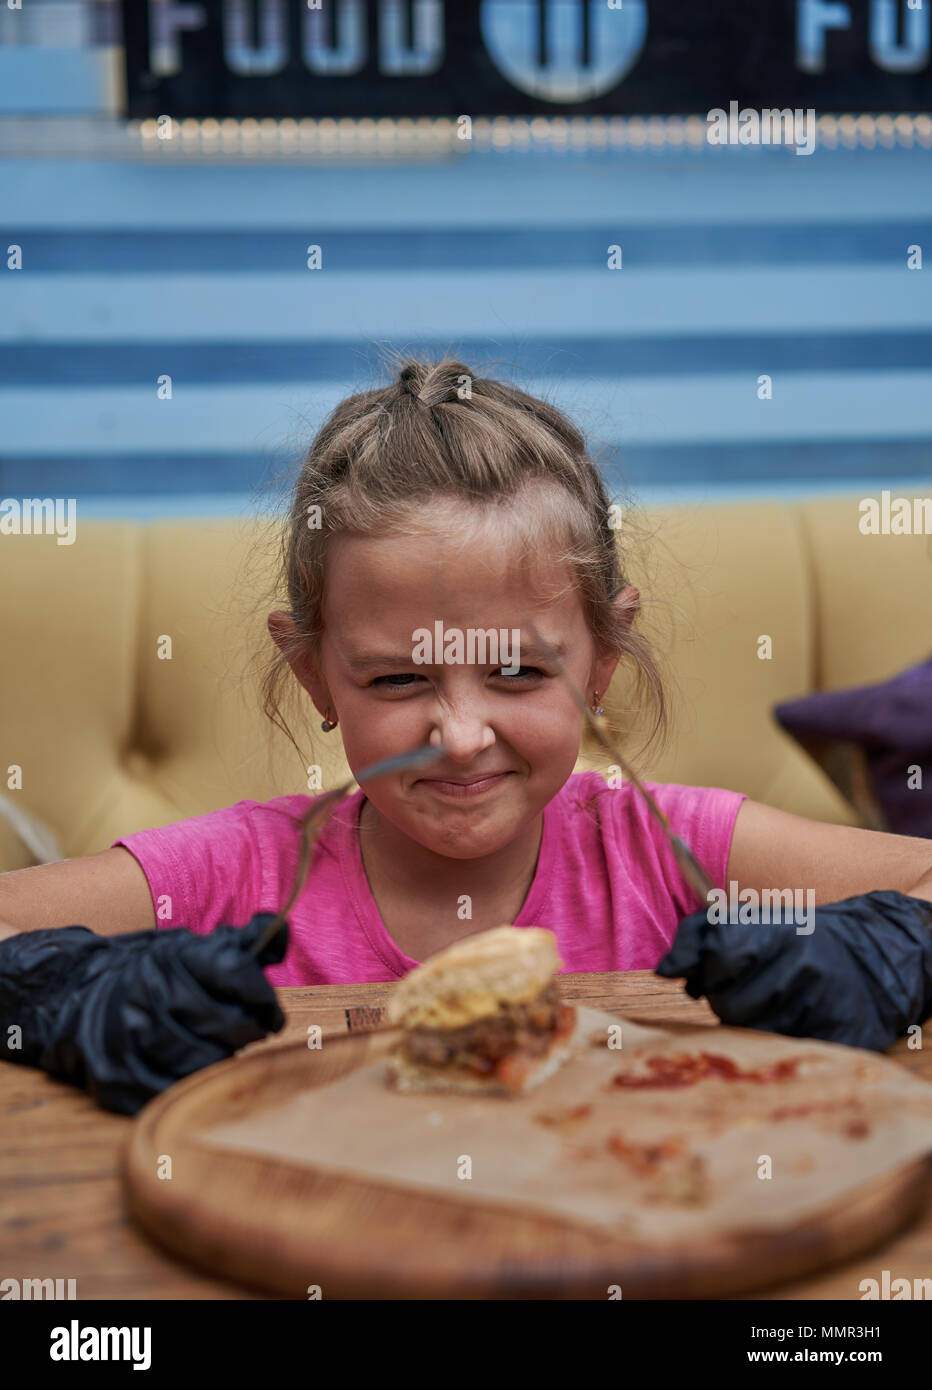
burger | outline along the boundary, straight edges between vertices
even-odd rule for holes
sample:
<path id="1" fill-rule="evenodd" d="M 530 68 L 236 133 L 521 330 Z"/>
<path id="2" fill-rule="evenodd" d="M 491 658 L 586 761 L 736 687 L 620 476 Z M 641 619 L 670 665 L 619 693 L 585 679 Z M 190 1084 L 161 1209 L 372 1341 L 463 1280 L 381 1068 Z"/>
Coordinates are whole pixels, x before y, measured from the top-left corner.
<path id="1" fill-rule="evenodd" d="M 389 1022 L 402 1027 L 402 1037 L 388 1058 L 389 1080 L 398 1090 L 507 1095 L 524 1094 L 553 1074 L 570 1055 L 577 1028 L 576 1008 L 561 1001 L 555 974 L 562 966 L 553 932 L 542 928 L 505 925 L 464 939 L 434 955 L 399 981 L 388 1002 Z"/>

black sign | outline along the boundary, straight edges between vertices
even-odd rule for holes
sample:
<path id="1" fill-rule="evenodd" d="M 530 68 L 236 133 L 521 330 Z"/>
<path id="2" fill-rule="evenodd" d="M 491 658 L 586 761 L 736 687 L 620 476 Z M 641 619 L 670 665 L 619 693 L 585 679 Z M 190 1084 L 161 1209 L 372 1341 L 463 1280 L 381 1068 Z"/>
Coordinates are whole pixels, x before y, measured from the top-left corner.
<path id="1" fill-rule="evenodd" d="M 122 0 L 129 117 L 444 116 L 645 114 L 704 113 L 714 108 L 801 108 L 824 112 L 924 112 L 932 108 L 932 0 L 199 0 Z"/>

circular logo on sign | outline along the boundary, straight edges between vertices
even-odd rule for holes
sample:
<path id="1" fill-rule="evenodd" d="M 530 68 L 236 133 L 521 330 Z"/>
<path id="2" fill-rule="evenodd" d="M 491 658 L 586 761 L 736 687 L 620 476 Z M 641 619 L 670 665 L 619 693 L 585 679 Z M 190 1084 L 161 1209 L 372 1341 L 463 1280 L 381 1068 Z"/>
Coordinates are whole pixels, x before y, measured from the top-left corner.
<path id="1" fill-rule="evenodd" d="M 621 0 L 621 8 L 610 8 L 605 0 L 481 0 L 480 23 L 483 42 L 496 67 L 511 84 L 527 94 L 550 102 L 576 102 L 599 97 L 613 89 L 628 73 L 642 53 L 647 31 L 646 0 Z"/>

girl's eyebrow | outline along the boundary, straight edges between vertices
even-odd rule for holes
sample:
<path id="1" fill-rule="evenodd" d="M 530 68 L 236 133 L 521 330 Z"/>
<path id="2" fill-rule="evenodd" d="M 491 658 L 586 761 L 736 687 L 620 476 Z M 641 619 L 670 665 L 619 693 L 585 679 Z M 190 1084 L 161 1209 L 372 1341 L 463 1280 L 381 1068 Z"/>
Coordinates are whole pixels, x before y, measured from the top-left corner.
<path id="1" fill-rule="evenodd" d="M 376 665 L 403 666 L 412 664 L 412 653 L 410 649 L 405 653 L 365 654 L 347 657 L 347 665 L 353 669 L 360 669 Z"/>
<path id="2" fill-rule="evenodd" d="M 534 644 L 521 641 L 520 646 L 521 658 L 528 657 L 535 661 L 546 661 L 549 654 Z M 561 659 L 566 655 L 567 648 L 565 643 L 554 641 L 549 644 L 552 651 Z"/>
<path id="3" fill-rule="evenodd" d="M 385 666 L 396 667 L 431 663 L 413 663 L 411 649 L 404 653 L 371 653 L 359 654 L 347 657 L 347 665 L 355 670 L 376 666 Z M 546 660 L 546 653 L 534 644 L 528 644 L 522 641 L 520 645 L 520 654 L 524 665 L 523 657 L 528 657 L 536 661 Z M 554 641 L 549 645 L 561 660 L 566 654 L 566 643 Z"/>

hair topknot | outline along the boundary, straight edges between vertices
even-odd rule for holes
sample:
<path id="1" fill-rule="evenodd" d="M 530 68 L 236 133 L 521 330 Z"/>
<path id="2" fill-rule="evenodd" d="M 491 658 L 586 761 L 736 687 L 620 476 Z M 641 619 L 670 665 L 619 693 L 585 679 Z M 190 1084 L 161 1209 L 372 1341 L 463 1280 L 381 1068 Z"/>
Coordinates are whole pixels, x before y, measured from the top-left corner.
<path id="1" fill-rule="evenodd" d="M 450 358 L 433 363 L 427 363 L 416 360 L 408 360 L 398 373 L 398 382 L 401 393 L 410 395 L 418 404 L 428 407 L 470 400 L 473 376 L 469 367 Z"/>
<path id="2" fill-rule="evenodd" d="M 389 351 L 386 358 L 396 377 L 389 385 L 349 395 L 337 404 L 312 440 L 291 491 L 288 517 L 281 533 L 277 603 L 285 594 L 295 631 L 269 659 L 263 677 L 263 706 L 270 719 L 299 747 L 280 709 L 279 693 L 293 663 L 315 656 L 322 634 L 327 552 L 333 536 L 382 536 L 409 531 L 421 522 L 424 505 L 434 499 L 497 506 L 529 561 L 545 555 L 573 575 L 589 630 L 598 647 L 631 659 L 637 685 L 645 688 L 657 714 L 646 744 L 667 729 L 667 710 L 657 658 L 651 644 L 614 600 L 625 586 L 620 541 L 603 479 L 578 428 L 552 404 L 506 381 L 480 375 L 454 356 L 431 360 Z M 625 532 L 628 536 L 630 508 L 625 507 Z"/>

